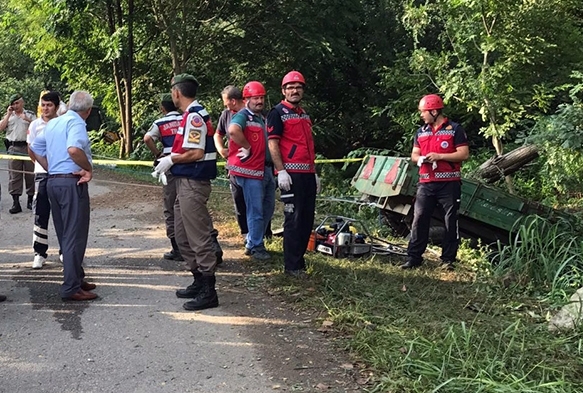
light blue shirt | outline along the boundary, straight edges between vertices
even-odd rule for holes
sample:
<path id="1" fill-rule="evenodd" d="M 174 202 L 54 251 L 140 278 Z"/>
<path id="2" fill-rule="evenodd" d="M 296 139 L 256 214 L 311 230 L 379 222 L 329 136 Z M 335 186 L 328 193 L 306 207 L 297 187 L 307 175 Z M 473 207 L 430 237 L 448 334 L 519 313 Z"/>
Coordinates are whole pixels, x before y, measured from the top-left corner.
<path id="1" fill-rule="evenodd" d="M 90 143 L 86 129 L 86 123 L 76 112 L 69 110 L 64 114 L 56 118 L 49 121 L 43 131 L 34 140 L 30 147 L 35 154 L 46 157 L 48 162 L 48 174 L 68 174 L 76 172 L 82 169 L 73 161 L 68 152 L 68 148 L 75 147 L 84 151 L 90 163 L 92 162 Z"/>

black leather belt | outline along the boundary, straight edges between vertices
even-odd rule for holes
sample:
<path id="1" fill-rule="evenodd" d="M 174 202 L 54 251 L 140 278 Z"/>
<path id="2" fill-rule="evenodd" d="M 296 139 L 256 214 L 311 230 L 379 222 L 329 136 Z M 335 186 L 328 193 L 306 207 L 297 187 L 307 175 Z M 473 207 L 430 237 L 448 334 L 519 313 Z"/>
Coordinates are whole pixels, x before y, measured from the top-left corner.
<path id="1" fill-rule="evenodd" d="M 50 174 L 49 173 L 48 178 L 75 178 L 77 179 L 81 177 L 79 175 L 69 174 Z"/>

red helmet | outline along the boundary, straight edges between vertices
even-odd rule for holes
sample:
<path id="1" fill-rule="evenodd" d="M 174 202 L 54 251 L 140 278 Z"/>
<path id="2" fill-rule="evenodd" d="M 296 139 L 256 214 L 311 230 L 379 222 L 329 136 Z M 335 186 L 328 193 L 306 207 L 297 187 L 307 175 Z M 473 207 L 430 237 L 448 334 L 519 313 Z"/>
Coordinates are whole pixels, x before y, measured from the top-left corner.
<path id="1" fill-rule="evenodd" d="M 243 97 L 246 98 L 254 97 L 259 96 L 264 96 L 266 95 L 266 91 L 262 83 L 261 83 L 257 81 L 250 81 L 244 86 L 243 91 Z"/>
<path id="2" fill-rule="evenodd" d="M 444 104 L 442 98 L 438 95 L 434 94 L 430 94 L 421 98 L 420 102 L 419 103 L 418 109 L 422 111 L 426 110 L 430 111 L 432 110 L 436 110 L 444 108 Z"/>
<path id="3" fill-rule="evenodd" d="M 289 83 L 297 82 L 305 85 L 305 80 L 303 76 L 300 72 L 296 71 L 291 71 L 285 75 L 281 83 L 282 87 Z"/>

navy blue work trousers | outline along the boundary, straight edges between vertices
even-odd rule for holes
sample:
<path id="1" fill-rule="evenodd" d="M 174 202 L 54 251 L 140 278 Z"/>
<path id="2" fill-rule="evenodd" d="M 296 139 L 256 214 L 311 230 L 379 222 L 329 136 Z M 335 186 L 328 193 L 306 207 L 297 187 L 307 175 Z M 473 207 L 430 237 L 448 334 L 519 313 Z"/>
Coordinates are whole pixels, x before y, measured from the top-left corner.
<path id="1" fill-rule="evenodd" d="M 443 209 L 444 214 L 445 234 L 442 244 L 442 249 L 441 260 L 450 264 L 455 261 L 459 245 L 458 212 L 460 204 L 461 192 L 461 181 L 444 181 L 442 182 L 419 183 L 417 187 L 416 197 L 414 205 L 414 217 L 411 230 L 411 237 L 407 249 L 408 260 L 414 264 L 420 265 L 423 259 L 422 256 L 426 249 L 429 239 L 429 233 L 431 218 L 435 209 L 439 204 Z"/>
<path id="2" fill-rule="evenodd" d="M 292 180 L 292 185 L 289 191 L 281 191 L 281 200 L 284 204 L 284 228 L 283 237 L 285 270 L 305 270 L 306 266 L 304 256 L 313 227 L 315 210 L 316 194 L 316 185 L 315 174 L 311 173 L 289 173 Z"/>
<path id="3" fill-rule="evenodd" d="M 50 206 L 49 197 L 47 191 L 47 173 L 35 173 L 35 192 L 32 207 L 34 217 L 33 240 L 33 247 L 35 254 L 41 255 L 42 257 L 47 258 L 48 242 L 48 226 L 50 215 Z"/>
<path id="4" fill-rule="evenodd" d="M 60 292 L 61 297 L 66 298 L 71 296 L 78 292 L 85 274 L 82 265 L 87 244 L 90 219 L 90 200 L 88 192 L 88 183 L 77 184 L 79 177 L 57 177 L 53 178 L 49 176 L 47 186 L 53 220 L 63 257 L 64 273 L 64 282 L 61 287 Z"/>

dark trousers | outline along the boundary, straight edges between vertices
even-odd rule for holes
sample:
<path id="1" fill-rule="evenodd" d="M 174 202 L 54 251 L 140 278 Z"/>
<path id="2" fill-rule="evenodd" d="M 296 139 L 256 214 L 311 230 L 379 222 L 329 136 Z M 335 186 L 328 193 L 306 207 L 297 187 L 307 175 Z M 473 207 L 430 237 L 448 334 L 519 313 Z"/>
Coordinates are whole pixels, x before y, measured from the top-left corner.
<path id="1" fill-rule="evenodd" d="M 78 292 L 83 279 L 85 275 L 82 265 L 87 244 L 90 218 L 90 203 L 87 183 L 77 184 L 78 178 L 48 178 L 47 187 L 53 220 L 63 257 L 64 273 L 64 282 L 61 287 L 60 293 L 61 297 L 69 297 Z"/>
<path id="2" fill-rule="evenodd" d="M 313 229 L 316 195 L 316 185 L 315 174 L 289 173 L 292 180 L 292 188 L 288 191 L 281 191 L 281 200 L 284 204 L 284 258 L 285 270 L 305 270 L 305 263 L 304 254 L 307 248 L 310 235 Z"/>
<path id="3" fill-rule="evenodd" d="M 458 214 L 461 195 L 461 182 L 457 181 L 447 181 L 443 182 L 419 183 L 417 189 L 416 197 L 414 207 L 414 217 L 411 232 L 411 237 L 408 246 L 408 260 L 415 264 L 421 264 L 423 259 L 421 255 L 425 252 L 429 239 L 430 221 L 435 208 L 438 204 L 442 206 L 444 212 L 445 234 L 442 244 L 442 249 L 441 260 L 448 263 L 455 261 L 459 245 Z"/>
<path id="4" fill-rule="evenodd" d="M 48 241 L 48 226 L 50 214 L 50 206 L 49 197 L 47 191 L 47 187 L 48 173 L 35 173 L 35 193 L 33 201 L 34 226 L 33 231 L 33 247 L 35 254 L 38 254 L 47 259 Z"/>

